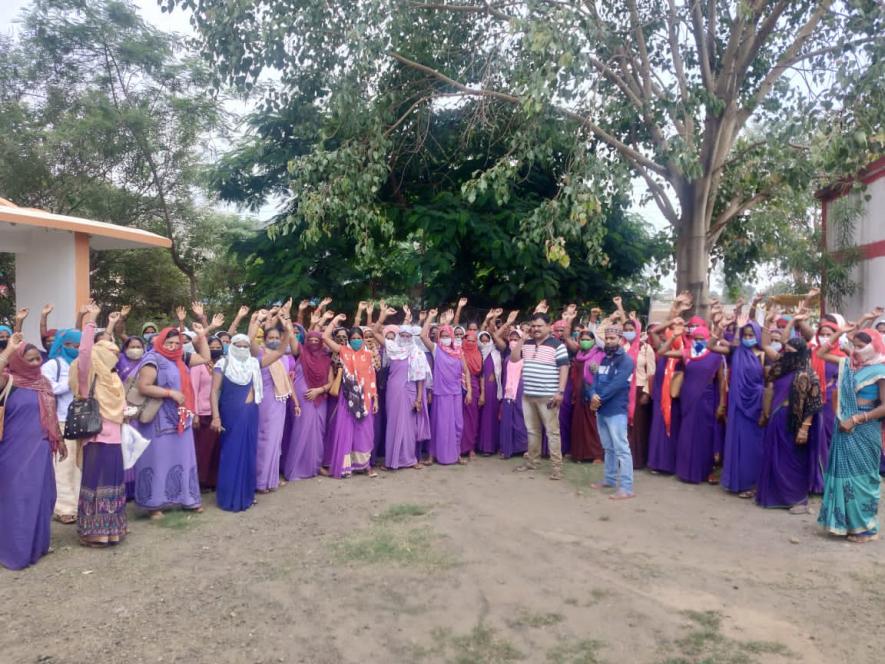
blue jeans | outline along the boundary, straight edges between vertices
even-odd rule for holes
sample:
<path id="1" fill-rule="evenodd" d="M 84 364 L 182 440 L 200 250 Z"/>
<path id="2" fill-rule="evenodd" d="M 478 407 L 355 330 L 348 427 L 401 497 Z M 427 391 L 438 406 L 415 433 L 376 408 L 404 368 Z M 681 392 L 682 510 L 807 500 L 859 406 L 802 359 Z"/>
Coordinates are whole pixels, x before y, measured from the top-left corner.
<path id="1" fill-rule="evenodd" d="M 617 486 L 626 493 L 633 493 L 633 463 L 628 438 L 628 418 L 626 413 L 606 416 L 597 414 L 597 423 L 602 445 L 604 452 L 604 484 L 612 486 Z"/>

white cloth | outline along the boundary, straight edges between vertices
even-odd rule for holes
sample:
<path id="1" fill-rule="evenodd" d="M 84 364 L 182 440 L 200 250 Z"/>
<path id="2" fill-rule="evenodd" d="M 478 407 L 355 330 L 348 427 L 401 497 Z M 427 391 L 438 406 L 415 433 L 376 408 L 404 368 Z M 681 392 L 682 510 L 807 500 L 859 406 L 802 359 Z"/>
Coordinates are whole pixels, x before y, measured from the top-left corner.
<path id="1" fill-rule="evenodd" d="M 138 430 L 131 426 L 124 423 L 121 428 L 121 449 L 123 456 L 123 463 L 124 471 L 133 468 L 135 464 L 150 443 L 150 440 L 142 436 Z"/>
<path id="2" fill-rule="evenodd" d="M 250 349 L 240 348 L 234 344 L 241 342 L 251 342 L 248 336 L 243 334 L 236 334 L 231 340 L 227 356 L 221 361 L 220 366 L 223 375 L 236 384 L 243 386 L 251 381 L 253 388 L 255 404 L 260 404 L 263 398 L 263 383 L 260 364 L 257 359 L 252 356 Z"/>
<path id="3" fill-rule="evenodd" d="M 58 420 L 61 424 L 65 423 L 68 409 L 73 399 L 73 394 L 70 389 L 69 382 L 69 377 L 70 365 L 60 357 L 49 360 L 42 365 L 41 370 L 42 375 L 51 383 L 53 393 L 56 397 L 57 411 Z"/>
<path id="4" fill-rule="evenodd" d="M 408 360 L 408 378 L 410 382 L 425 381 L 431 373 L 431 369 L 427 360 L 426 354 L 419 348 L 415 342 L 418 337 L 414 335 L 412 327 L 404 327 L 400 330 L 413 334 L 411 342 L 407 344 L 403 344 L 398 336 L 396 340 L 385 339 L 385 354 L 391 360 Z"/>

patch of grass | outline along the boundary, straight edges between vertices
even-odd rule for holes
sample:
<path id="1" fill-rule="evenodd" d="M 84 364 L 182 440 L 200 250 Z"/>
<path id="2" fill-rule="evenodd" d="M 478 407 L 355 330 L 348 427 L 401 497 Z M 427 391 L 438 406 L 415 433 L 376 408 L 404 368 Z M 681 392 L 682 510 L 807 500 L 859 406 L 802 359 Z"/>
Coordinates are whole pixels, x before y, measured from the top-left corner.
<path id="1" fill-rule="evenodd" d="M 415 528 L 406 530 L 385 525 L 375 525 L 367 530 L 354 533 L 333 545 L 335 559 L 341 563 L 374 564 L 394 564 L 404 566 L 422 566 L 430 570 L 444 569 L 455 564 L 452 557 L 436 548 L 435 543 L 436 538 L 430 528 Z"/>
<path id="2" fill-rule="evenodd" d="M 578 489 L 589 489 L 591 483 L 601 481 L 603 474 L 603 464 L 568 462 L 563 462 L 563 469 L 564 478 L 571 484 Z"/>
<path id="3" fill-rule="evenodd" d="M 556 646 L 547 652 L 547 661 L 553 664 L 600 664 L 602 661 L 599 657 L 598 651 L 604 646 L 603 642 L 589 639 L 580 639 L 582 640 L 567 641 Z"/>
<path id="4" fill-rule="evenodd" d="M 176 510 L 172 511 L 164 511 L 163 518 L 154 520 L 148 519 L 149 523 L 156 526 L 176 530 L 182 530 L 192 528 L 198 524 L 203 515 L 199 515 L 185 510 Z"/>
<path id="5" fill-rule="evenodd" d="M 610 591 L 603 589 L 595 588 L 590 591 L 591 601 L 589 605 L 597 604 L 612 594 Z"/>
<path id="6" fill-rule="evenodd" d="M 572 606 L 578 606 L 579 604 L 579 600 L 573 597 L 569 597 L 564 599 L 564 603 L 567 605 Z"/>
<path id="7" fill-rule="evenodd" d="M 402 503 L 390 506 L 387 510 L 375 517 L 375 521 L 386 522 L 400 522 L 425 515 L 429 513 L 431 507 L 422 505 L 410 503 Z"/>
<path id="8" fill-rule="evenodd" d="M 497 636 L 494 629 L 486 626 L 481 621 L 467 635 L 453 635 L 450 630 L 434 630 L 434 639 L 439 649 L 448 654 L 450 650 L 452 655 L 445 660 L 451 664 L 504 664 L 525 659 L 524 655 L 510 642 Z"/>
<path id="9" fill-rule="evenodd" d="M 776 642 L 760 641 L 741 641 L 729 638 L 721 633 L 722 617 L 720 613 L 713 611 L 683 611 L 683 615 L 695 624 L 689 633 L 675 642 L 679 656 L 664 660 L 661 664 L 753 664 L 758 661 L 756 655 L 771 654 L 792 658 L 793 654 L 785 645 Z"/>
<path id="10" fill-rule="evenodd" d="M 534 613 L 525 609 L 520 609 L 514 618 L 507 622 L 510 627 L 515 629 L 527 627 L 532 628 L 537 628 L 546 627 L 561 623 L 565 619 L 560 613 Z"/>

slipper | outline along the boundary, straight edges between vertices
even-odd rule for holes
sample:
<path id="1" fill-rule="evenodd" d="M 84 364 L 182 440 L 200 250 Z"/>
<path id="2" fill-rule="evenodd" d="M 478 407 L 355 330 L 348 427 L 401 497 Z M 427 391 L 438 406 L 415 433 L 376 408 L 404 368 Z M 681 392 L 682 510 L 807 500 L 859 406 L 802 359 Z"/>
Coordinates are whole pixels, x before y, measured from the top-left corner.
<path id="1" fill-rule="evenodd" d="M 745 491 L 738 494 L 738 497 L 742 499 L 750 499 L 754 498 L 755 494 L 755 491 L 749 490 L 751 491 Z"/>

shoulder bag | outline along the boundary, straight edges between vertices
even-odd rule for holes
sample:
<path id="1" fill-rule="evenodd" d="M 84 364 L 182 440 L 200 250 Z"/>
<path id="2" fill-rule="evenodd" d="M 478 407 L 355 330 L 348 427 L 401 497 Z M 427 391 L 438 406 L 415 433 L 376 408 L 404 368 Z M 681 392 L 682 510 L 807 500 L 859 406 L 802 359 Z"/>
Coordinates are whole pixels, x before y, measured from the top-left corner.
<path id="1" fill-rule="evenodd" d="M 68 440 L 78 440 L 90 438 L 101 432 L 102 428 L 102 419 L 98 402 L 94 397 L 95 385 L 98 376 L 95 376 L 92 381 L 88 395 L 84 398 L 74 399 L 68 408 L 63 437 Z"/>

